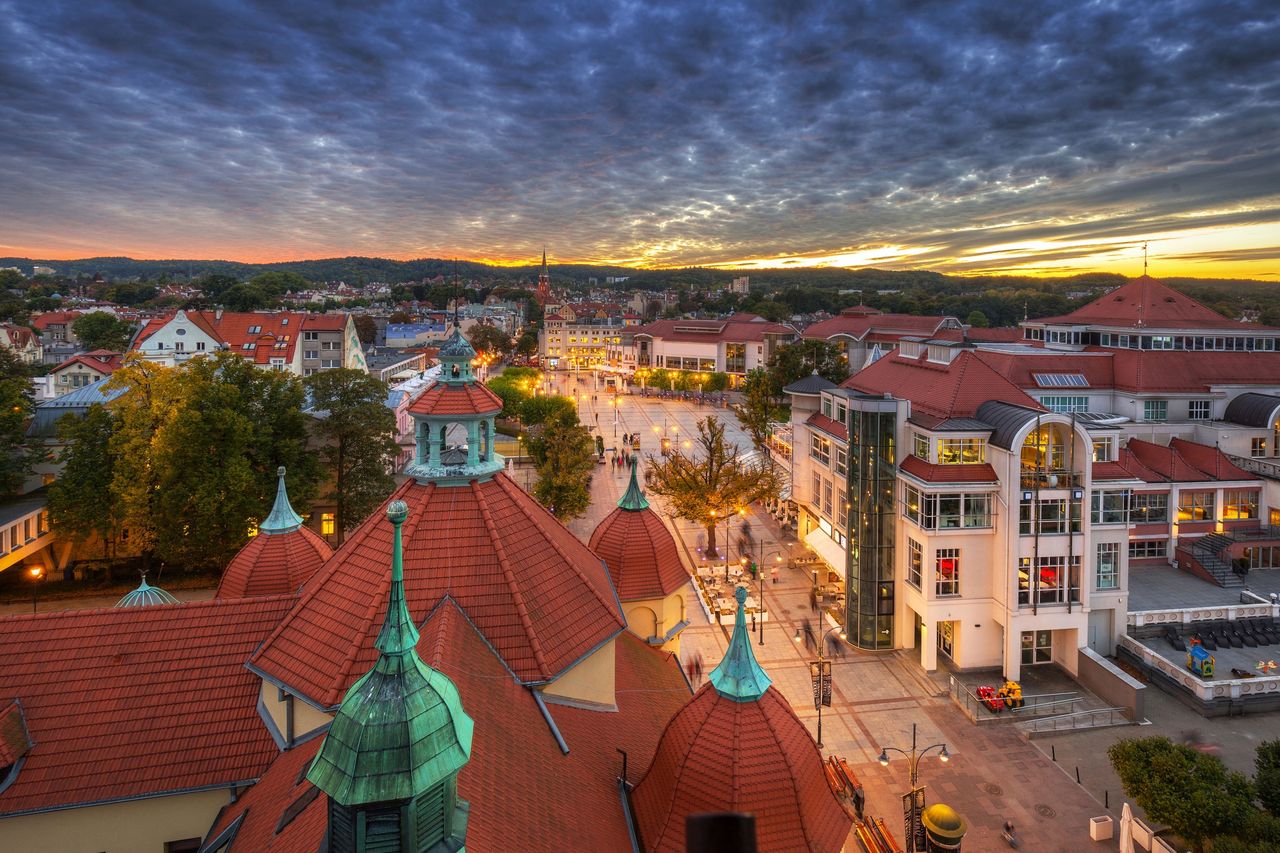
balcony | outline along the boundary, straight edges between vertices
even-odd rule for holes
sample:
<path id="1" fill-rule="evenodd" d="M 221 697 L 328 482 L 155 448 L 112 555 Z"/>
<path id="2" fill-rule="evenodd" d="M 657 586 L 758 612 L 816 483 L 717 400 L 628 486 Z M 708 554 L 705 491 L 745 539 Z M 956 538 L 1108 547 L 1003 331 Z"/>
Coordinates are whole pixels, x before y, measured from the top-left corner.
<path id="1" fill-rule="evenodd" d="M 1066 470 L 1039 470 L 1024 467 L 1021 472 L 1020 479 L 1020 488 L 1024 490 L 1045 489 L 1071 489 L 1083 487 L 1083 476 Z"/>

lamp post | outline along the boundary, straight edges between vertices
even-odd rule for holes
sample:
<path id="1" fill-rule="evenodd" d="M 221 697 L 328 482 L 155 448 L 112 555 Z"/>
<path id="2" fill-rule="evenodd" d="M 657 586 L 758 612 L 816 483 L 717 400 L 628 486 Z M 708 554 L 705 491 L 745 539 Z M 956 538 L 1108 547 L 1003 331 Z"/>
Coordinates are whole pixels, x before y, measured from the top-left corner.
<path id="1" fill-rule="evenodd" d="M 822 709 L 827 692 L 825 681 L 830 682 L 829 668 L 823 651 L 827 637 L 838 631 L 841 639 L 845 639 L 847 635 L 841 625 L 831 627 L 821 634 L 818 640 L 818 658 L 816 662 L 818 682 L 815 693 L 815 706 L 818 713 L 817 730 L 817 746 L 823 749 L 822 732 Z M 801 641 L 801 631 L 797 628 L 794 639 L 797 643 Z M 811 662 L 809 666 L 814 667 L 815 662 Z"/>
<path id="2" fill-rule="evenodd" d="M 950 756 L 945 743 L 935 744 L 917 750 L 917 726 L 913 722 L 912 731 L 912 743 L 910 752 L 895 747 L 883 746 L 878 759 L 882 766 L 889 766 L 889 751 L 897 752 L 908 759 L 909 778 L 911 789 L 909 795 L 911 799 L 908 815 L 910 822 L 907 840 L 907 853 L 919 853 L 920 849 L 917 845 L 917 836 L 921 834 L 920 821 L 923 804 L 922 789 L 918 789 L 919 767 L 920 760 L 931 750 L 940 748 L 939 759 L 944 763 L 949 761 Z"/>
<path id="3" fill-rule="evenodd" d="M 763 538 L 758 541 L 758 559 L 756 565 L 756 570 L 758 585 L 759 634 L 758 645 L 764 645 L 764 621 L 763 580 L 764 569 Z M 774 558 L 776 562 L 781 563 L 783 550 L 772 551 L 769 556 Z"/>
<path id="4" fill-rule="evenodd" d="M 29 570 L 29 574 L 32 579 L 33 585 L 33 614 L 37 612 L 38 594 L 38 584 L 44 574 L 42 568 L 33 565 Z"/>

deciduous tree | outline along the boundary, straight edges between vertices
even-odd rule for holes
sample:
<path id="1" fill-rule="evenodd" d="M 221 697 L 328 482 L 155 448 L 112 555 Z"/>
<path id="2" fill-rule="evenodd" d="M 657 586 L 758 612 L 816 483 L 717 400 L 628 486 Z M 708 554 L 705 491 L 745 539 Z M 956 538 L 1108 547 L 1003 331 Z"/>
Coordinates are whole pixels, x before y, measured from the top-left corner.
<path id="1" fill-rule="evenodd" d="M 742 459 L 737 446 L 725 440 L 725 426 L 716 417 L 708 417 L 697 422 L 698 435 L 688 455 L 676 447 L 666 459 L 649 457 L 647 471 L 648 490 L 666 498 L 677 516 L 701 525 L 706 529 L 708 546 L 707 557 L 717 557 L 716 525 L 748 504 L 777 494 L 781 486 L 780 478 L 772 464 L 750 464 Z"/>
<path id="2" fill-rule="evenodd" d="M 733 410 L 739 422 L 751 437 L 754 447 L 758 450 L 763 448 L 770 433 L 770 425 L 785 418 L 786 409 L 780 403 L 775 393 L 774 382 L 766 370 L 756 369 L 748 372 L 742 387 L 743 403 L 733 405 Z"/>
<path id="3" fill-rule="evenodd" d="M 58 436 L 64 448 L 60 456 L 63 468 L 58 477 L 49 487 L 48 504 L 50 524 L 58 538 L 83 543 L 96 542 L 101 544 L 103 555 L 111 555 L 120 528 L 119 505 L 112 497 L 112 485 L 115 474 L 115 457 L 111 446 L 116 427 L 115 418 L 105 406 L 94 403 L 83 417 L 68 414 L 58 422 Z"/>
<path id="4" fill-rule="evenodd" d="M 470 328 L 468 339 L 474 349 L 479 353 L 494 353 L 503 357 L 512 351 L 513 345 L 511 336 L 494 325 L 487 323 L 477 323 Z"/>
<path id="5" fill-rule="evenodd" d="M 367 347 L 375 343 L 377 335 L 377 327 L 376 323 L 372 317 L 366 314 L 357 314 L 352 317 L 358 337 L 362 345 Z"/>
<path id="6" fill-rule="evenodd" d="M 849 376 L 849 363 L 838 344 L 821 340 L 806 340 L 795 343 L 782 345 L 774 351 L 769 361 L 769 371 L 774 383 L 775 395 L 781 397 L 783 388 L 816 370 L 821 376 L 835 383 L 839 383 Z"/>
<path id="7" fill-rule="evenodd" d="M 534 497 L 562 520 L 575 518 L 585 513 L 590 504 L 590 483 L 596 464 L 593 441 L 589 432 L 577 424 L 575 415 L 572 419 L 563 417 L 555 418 L 545 424 L 540 435 L 529 441 L 530 454 L 538 470 L 538 478 L 533 490 Z"/>
<path id="8" fill-rule="evenodd" d="M 95 311 L 77 317 L 72 324 L 72 330 L 76 338 L 89 350 L 102 349 L 123 353 L 128 347 L 133 335 L 134 329 L 128 322 L 119 319 L 107 312 Z"/>
<path id="9" fill-rule="evenodd" d="M 358 370 L 342 368 L 320 372 L 307 379 L 306 384 L 311 393 L 313 408 L 321 413 L 313 432 L 322 443 L 321 454 L 328 466 L 332 482 L 331 494 L 335 504 L 336 539 L 341 543 L 346 529 L 364 519 L 392 490 L 395 481 L 388 471 L 397 453 L 394 415 L 385 405 L 387 387 L 385 383 Z"/>

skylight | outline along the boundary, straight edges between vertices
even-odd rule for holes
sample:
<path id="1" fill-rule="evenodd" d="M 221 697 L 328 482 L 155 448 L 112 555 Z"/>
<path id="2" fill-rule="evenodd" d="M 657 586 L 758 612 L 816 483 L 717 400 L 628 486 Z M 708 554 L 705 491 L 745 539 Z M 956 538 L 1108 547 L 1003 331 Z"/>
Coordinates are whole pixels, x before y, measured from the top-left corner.
<path id="1" fill-rule="evenodd" d="M 1032 375 L 1038 387 L 1045 388 L 1089 387 L 1089 383 L 1084 375 L 1076 373 L 1036 373 Z"/>

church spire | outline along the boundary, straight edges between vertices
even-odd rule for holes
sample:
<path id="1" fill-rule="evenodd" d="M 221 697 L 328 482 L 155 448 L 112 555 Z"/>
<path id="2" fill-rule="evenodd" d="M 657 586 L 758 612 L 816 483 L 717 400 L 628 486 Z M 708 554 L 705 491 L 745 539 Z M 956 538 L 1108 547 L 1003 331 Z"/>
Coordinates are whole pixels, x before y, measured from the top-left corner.
<path id="1" fill-rule="evenodd" d="M 631 463 L 630 481 L 629 486 L 617 505 L 622 509 L 630 511 L 640 511 L 648 508 L 649 504 L 639 486 L 637 477 L 638 457 L 633 456 Z"/>
<path id="2" fill-rule="evenodd" d="M 740 586 L 734 592 L 738 604 L 734 629 L 725 657 L 710 675 L 709 680 L 720 695 L 738 702 L 751 702 L 760 698 L 770 687 L 772 681 L 755 659 L 745 616 L 746 587 Z"/>
<path id="3" fill-rule="evenodd" d="M 277 468 L 278 481 L 277 492 L 273 507 L 269 515 L 259 526 L 259 532 L 265 534 L 281 534 L 291 532 L 298 529 L 303 524 L 303 519 L 294 511 L 288 498 L 285 479 L 286 469 L 283 465 Z"/>

